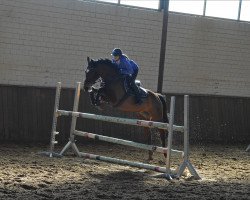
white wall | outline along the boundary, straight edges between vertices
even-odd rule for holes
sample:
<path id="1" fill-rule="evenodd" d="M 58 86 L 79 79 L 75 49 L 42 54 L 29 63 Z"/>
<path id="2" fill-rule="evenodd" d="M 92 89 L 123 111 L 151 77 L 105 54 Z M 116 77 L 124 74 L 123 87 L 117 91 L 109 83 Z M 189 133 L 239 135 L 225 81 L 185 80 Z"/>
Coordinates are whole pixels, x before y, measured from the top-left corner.
<path id="1" fill-rule="evenodd" d="M 204 94 L 240 96 L 250 96 L 250 24 L 245 22 L 239 22 L 231 20 L 226 20 L 188 15 L 175 14 L 171 14 L 169 18 L 169 26 L 166 55 L 166 62 L 164 78 L 164 92 Z"/>
<path id="2" fill-rule="evenodd" d="M 161 13 L 154 11 L 133 9 L 115 5 L 84 1 L 70 0 L 0 0 L 0 71 L 0 84 L 7 84 L 28 85 L 39 86 L 55 86 L 56 81 L 62 81 L 64 86 L 73 87 L 76 81 L 82 81 L 84 73 L 83 68 L 86 63 L 87 56 L 94 58 L 106 57 L 111 58 L 110 54 L 114 47 L 120 47 L 141 66 L 140 78 L 143 82 L 145 87 L 155 90 L 158 73 L 157 68 L 159 57 L 162 18 Z"/>
<path id="3" fill-rule="evenodd" d="M 139 77 L 143 82 L 144 86 L 153 90 L 157 89 L 157 82 L 160 51 L 162 19 L 162 13 L 157 11 L 132 8 L 110 4 L 72 0 L 0 0 L 0 84 L 7 84 L 41 86 L 55 86 L 56 81 L 62 81 L 66 87 L 73 87 L 76 81 L 82 81 L 84 76 L 83 65 L 86 66 L 86 57 L 89 56 L 93 58 L 110 57 L 111 50 L 115 47 L 120 47 L 141 66 Z M 250 96 L 250 23 L 180 14 L 170 13 L 169 18 L 166 59 L 163 91 L 169 93 L 184 93 L 241 96 Z"/>

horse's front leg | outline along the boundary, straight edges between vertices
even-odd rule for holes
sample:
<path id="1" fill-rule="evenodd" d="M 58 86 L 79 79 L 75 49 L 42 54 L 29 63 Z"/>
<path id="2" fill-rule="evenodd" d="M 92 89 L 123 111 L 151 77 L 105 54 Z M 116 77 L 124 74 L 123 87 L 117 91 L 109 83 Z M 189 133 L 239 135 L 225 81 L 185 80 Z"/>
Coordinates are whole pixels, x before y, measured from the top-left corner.
<path id="1" fill-rule="evenodd" d="M 96 99 L 95 96 L 96 96 L 96 92 L 95 92 L 92 90 L 93 91 L 89 92 L 91 104 L 92 104 L 94 107 L 96 103 Z"/>

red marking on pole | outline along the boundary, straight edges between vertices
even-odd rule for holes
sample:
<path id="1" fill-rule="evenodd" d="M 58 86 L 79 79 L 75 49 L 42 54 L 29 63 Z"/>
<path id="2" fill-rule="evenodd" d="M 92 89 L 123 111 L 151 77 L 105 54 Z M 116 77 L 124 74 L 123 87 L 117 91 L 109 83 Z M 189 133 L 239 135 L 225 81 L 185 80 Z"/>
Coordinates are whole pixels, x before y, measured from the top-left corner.
<path id="1" fill-rule="evenodd" d="M 155 169 L 153 169 L 157 172 L 161 172 L 160 171 L 159 167 L 155 167 Z"/>
<path id="2" fill-rule="evenodd" d="M 138 120 L 137 123 L 137 125 L 141 125 L 142 123 L 142 122 Z"/>
<path id="3" fill-rule="evenodd" d="M 148 122 L 149 127 L 150 126 L 153 126 L 153 122 Z"/>

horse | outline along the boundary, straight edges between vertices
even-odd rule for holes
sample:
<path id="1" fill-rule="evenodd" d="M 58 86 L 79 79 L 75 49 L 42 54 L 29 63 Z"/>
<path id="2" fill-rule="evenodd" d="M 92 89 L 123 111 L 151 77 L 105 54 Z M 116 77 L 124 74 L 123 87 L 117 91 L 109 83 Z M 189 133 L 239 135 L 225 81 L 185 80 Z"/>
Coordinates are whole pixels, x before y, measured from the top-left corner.
<path id="1" fill-rule="evenodd" d="M 139 119 L 150 121 L 154 121 L 167 123 L 168 122 L 166 102 L 163 95 L 159 94 L 147 89 L 145 89 L 147 93 L 147 97 L 144 98 L 142 104 L 135 104 L 134 96 L 128 95 L 124 86 L 125 81 L 123 76 L 121 76 L 117 65 L 108 59 L 103 59 L 93 60 L 87 57 L 88 65 L 85 71 L 84 90 L 89 92 L 93 92 L 93 85 L 101 78 L 104 87 L 100 89 L 101 96 L 104 101 L 109 103 L 111 106 L 120 111 L 125 112 L 135 113 Z M 158 129 L 161 139 L 162 147 L 166 147 L 165 139 L 167 134 L 168 134 L 167 130 Z M 151 145 L 152 144 L 151 133 L 149 128 L 145 127 L 144 132 L 148 144 Z M 148 161 L 152 160 L 153 151 L 149 151 Z M 165 158 L 167 156 L 164 152 Z"/>

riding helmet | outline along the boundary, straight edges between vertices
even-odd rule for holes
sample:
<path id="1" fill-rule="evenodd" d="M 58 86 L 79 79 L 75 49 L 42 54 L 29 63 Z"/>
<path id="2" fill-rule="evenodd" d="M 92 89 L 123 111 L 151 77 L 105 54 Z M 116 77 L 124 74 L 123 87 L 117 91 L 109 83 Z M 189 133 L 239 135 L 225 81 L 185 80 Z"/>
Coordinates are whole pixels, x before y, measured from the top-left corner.
<path id="1" fill-rule="evenodd" d="M 118 48 L 116 48 L 113 50 L 111 55 L 116 56 L 121 56 L 122 54 L 122 50 Z"/>

